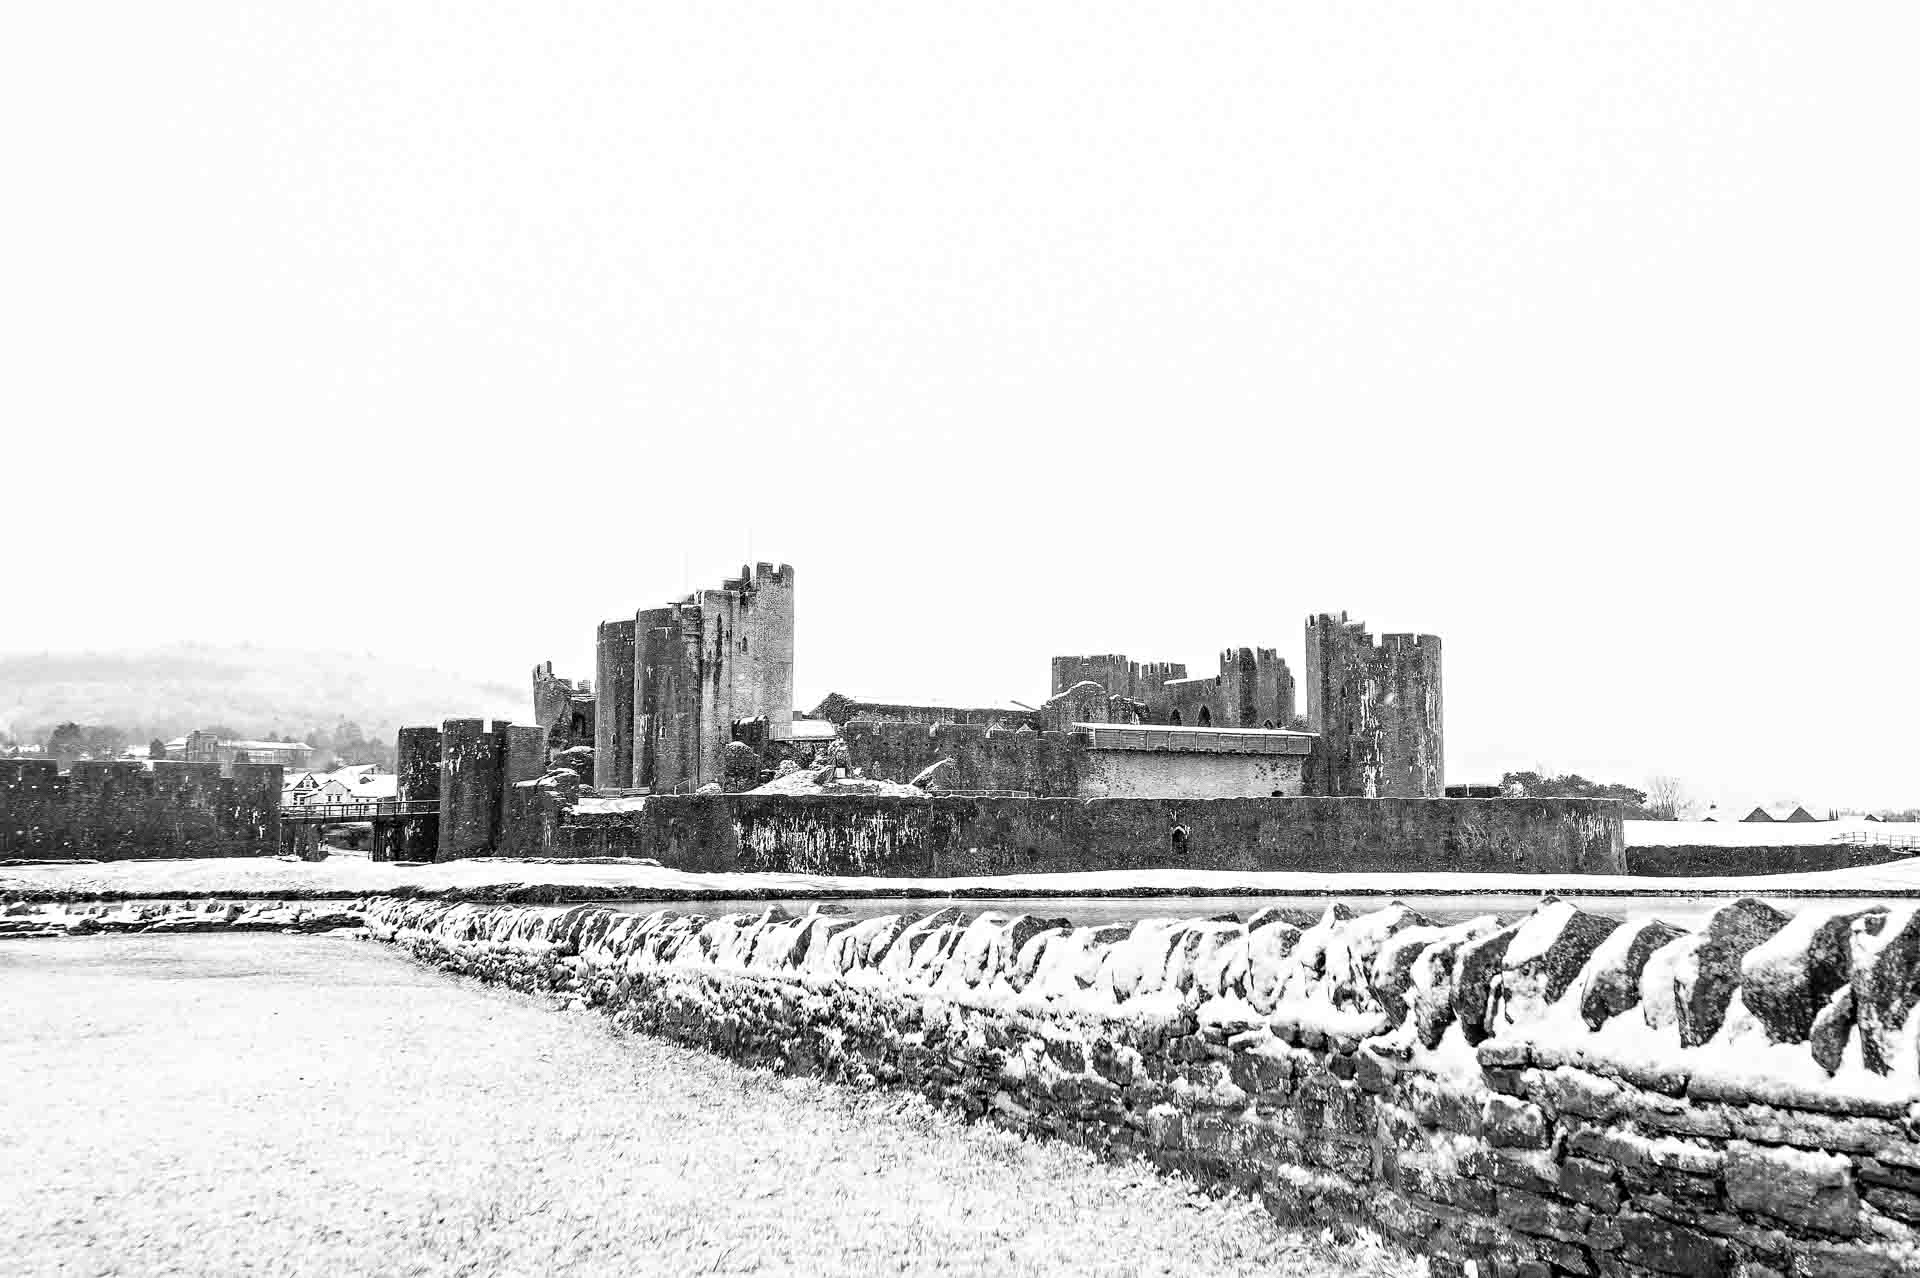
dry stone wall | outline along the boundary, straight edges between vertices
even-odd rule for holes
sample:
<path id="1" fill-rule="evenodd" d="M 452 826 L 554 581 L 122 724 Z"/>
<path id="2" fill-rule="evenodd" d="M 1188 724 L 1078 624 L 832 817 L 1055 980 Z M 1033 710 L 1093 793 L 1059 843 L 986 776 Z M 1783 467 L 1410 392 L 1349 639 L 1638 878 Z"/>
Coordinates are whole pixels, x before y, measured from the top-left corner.
<path id="1" fill-rule="evenodd" d="M 780 911 L 722 917 L 384 901 L 369 906 L 369 931 L 436 965 L 603 1009 L 620 1024 L 774 1066 L 864 1085 L 902 1085 L 1025 1133 L 1060 1137 L 1251 1192 L 1285 1220 L 1362 1223 L 1433 1259 L 1437 1272 L 1545 1278 L 1550 1275 L 1896 1275 L 1920 1268 L 1920 1047 L 1920 911 L 1909 908 L 1782 915 L 1756 900 L 1730 903 L 1693 933 L 1651 922 L 1620 924 L 1550 899 L 1525 919 L 1436 925 L 1401 904 L 1354 917 L 1339 906 L 1304 928 L 1267 909 L 1250 918 L 1162 919 L 1090 929 L 1039 916 L 943 911 L 862 919 Z"/>
<path id="2" fill-rule="evenodd" d="M 177 934 L 224 932 L 285 932 L 308 933 L 361 928 L 365 920 L 357 910 L 325 903 L 307 904 L 281 902 L 209 900 L 192 902 L 40 903 L 15 902 L 0 909 L 0 939 L 40 939 L 122 933 Z"/>

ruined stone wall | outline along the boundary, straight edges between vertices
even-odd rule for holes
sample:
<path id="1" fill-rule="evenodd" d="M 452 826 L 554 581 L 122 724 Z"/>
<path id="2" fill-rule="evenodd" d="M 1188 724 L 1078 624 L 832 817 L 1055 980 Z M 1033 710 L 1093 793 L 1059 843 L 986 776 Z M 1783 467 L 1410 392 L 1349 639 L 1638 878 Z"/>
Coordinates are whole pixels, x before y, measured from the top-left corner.
<path id="1" fill-rule="evenodd" d="M 1361 623 L 1349 621 L 1344 614 L 1311 616 L 1306 623 L 1307 727 L 1321 736 L 1308 768 L 1308 788 L 1318 794 L 1393 797 L 1439 797 L 1445 792 L 1441 647 L 1437 635 L 1383 635 L 1377 645 Z"/>
<path id="2" fill-rule="evenodd" d="M 878 722 L 916 723 L 926 725 L 947 723 L 1011 729 L 1037 725 L 1037 712 L 1011 707 L 968 707 L 921 703 L 882 702 L 861 700 L 834 693 L 827 696 L 811 713 L 811 717 L 842 725 L 858 718 Z"/>
<path id="3" fill-rule="evenodd" d="M 1653 922 L 1623 925 L 1552 900 L 1505 927 L 1492 916 L 1441 926 L 1398 904 L 1357 917 L 1337 906 L 1305 928 L 1275 912 L 1078 927 L 1065 918 L 944 910 L 861 919 L 780 911 L 728 916 L 374 902 L 368 930 L 429 964 L 598 1007 L 620 1028 L 648 1032 L 782 1070 L 865 1086 L 902 1086 L 1025 1135 L 1068 1139 L 1107 1156 L 1138 1158 L 1256 1198 L 1290 1224 L 1362 1223 L 1432 1263 L 1436 1274 L 1540 1278 L 1833 1275 L 1885 1278 L 1920 1270 L 1920 1054 L 1911 1020 L 1920 984 L 1920 910 L 1778 913 L 1756 900 L 1730 903 L 1694 934 Z"/>
<path id="4" fill-rule="evenodd" d="M 595 784 L 612 789 L 635 785 L 635 718 L 632 710 L 638 681 L 636 621 L 627 619 L 600 623 L 596 636 L 596 665 L 594 685 L 597 690 L 593 734 Z"/>
<path id="5" fill-rule="evenodd" d="M 233 764 L 231 777 L 223 777 L 217 762 L 160 762 L 150 770 L 138 763 L 77 761 L 64 776 L 52 760 L 0 760 L 0 857 L 114 859 L 277 855 L 279 851 L 282 768 L 276 764 Z"/>
<path id="6" fill-rule="evenodd" d="M 841 739 L 847 743 L 851 764 L 871 778 L 906 782 L 942 758 L 954 761 L 935 777 L 936 788 L 947 790 L 1007 789 L 1045 796 L 1078 794 L 1086 766 L 1083 738 L 1066 731 L 1039 732 L 947 723 L 930 725 L 856 719 L 842 726 Z"/>
<path id="7" fill-rule="evenodd" d="M 545 733 L 549 751 L 595 745 L 597 709 L 590 683 L 579 683 L 554 675 L 551 662 L 544 662 L 534 667 L 532 674 L 533 722 Z M 592 777 L 582 778 L 591 783 Z"/>
<path id="8" fill-rule="evenodd" d="M 829 797 L 738 794 L 649 798 L 641 812 L 624 814 L 615 829 L 586 814 L 567 814 L 543 838 L 546 855 L 627 855 L 652 858 L 673 869 L 921 877 L 1175 868 L 1247 871 L 1621 873 L 1622 823 L 1613 801 L 1570 799 L 1487 800 L 1229 799 L 1114 798 L 1080 799 Z"/>
<path id="9" fill-rule="evenodd" d="M 1223 651 L 1220 656 L 1218 708 L 1228 720 L 1214 725 L 1224 727 L 1287 729 L 1293 726 L 1296 716 L 1294 677 L 1285 661 L 1272 648 L 1237 648 Z"/>
<path id="10" fill-rule="evenodd" d="M 1159 685 L 1146 700 L 1147 712 L 1145 718 L 1148 723 L 1177 725 L 1187 727 L 1224 727 L 1227 716 L 1220 708 L 1221 692 L 1219 676 L 1172 680 Z"/>
<path id="11" fill-rule="evenodd" d="M 1133 717 L 1130 710 L 1132 703 L 1123 698 L 1111 695 L 1103 685 L 1087 679 L 1077 683 L 1047 699 L 1040 707 L 1036 722 L 1041 729 L 1053 731 L 1071 731 L 1076 723 L 1131 722 Z"/>
<path id="12" fill-rule="evenodd" d="M 1183 663 L 1163 662 L 1135 663 L 1122 654 L 1099 654 L 1079 656 L 1057 656 L 1051 659 L 1050 693 L 1057 695 L 1084 681 L 1098 682 L 1110 695 L 1141 701 L 1151 700 L 1166 681 L 1187 678 L 1187 668 Z"/>
<path id="13" fill-rule="evenodd" d="M 1052 657 L 1051 690 L 1056 697 L 1083 682 L 1098 683 L 1111 696 L 1141 703 L 1139 712 L 1113 717 L 1113 721 L 1130 721 L 1187 726 L 1289 728 L 1295 720 L 1295 681 L 1286 664 L 1272 648 L 1234 648 L 1221 651 L 1216 676 L 1191 677 L 1182 663 L 1134 663 L 1121 654 Z"/>

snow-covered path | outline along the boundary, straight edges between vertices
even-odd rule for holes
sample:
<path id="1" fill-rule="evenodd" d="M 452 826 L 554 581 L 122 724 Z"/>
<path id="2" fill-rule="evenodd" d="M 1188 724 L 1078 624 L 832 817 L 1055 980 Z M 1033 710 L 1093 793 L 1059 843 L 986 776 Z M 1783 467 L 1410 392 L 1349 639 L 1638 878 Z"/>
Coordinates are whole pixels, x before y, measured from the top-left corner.
<path id="1" fill-rule="evenodd" d="M 604 890 L 608 896 L 727 899 L 774 896 L 796 898 L 817 895 L 883 897 L 909 891 L 925 895 L 1092 896 L 1146 893 L 1201 895 L 1293 895 L 1481 893 L 1634 895 L 1643 893 L 1698 894 L 1920 896 L 1920 858 L 1873 867 L 1772 876 L 1693 878 L 1652 878 L 1610 875 L 1387 873 L 1354 874 L 1155 870 L 933 879 L 870 878 L 781 874 L 699 874 L 639 865 L 480 859 L 416 866 L 371 862 L 363 858 L 335 857 L 315 864 L 269 858 L 123 862 L 0 868 L 0 896 L 24 892 L 125 893 L 147 896 L 226 894 L 341 896 L 384 893 L 407 887 L 428 891 L 482 888 L 506 884 L 552 884 Z"/>

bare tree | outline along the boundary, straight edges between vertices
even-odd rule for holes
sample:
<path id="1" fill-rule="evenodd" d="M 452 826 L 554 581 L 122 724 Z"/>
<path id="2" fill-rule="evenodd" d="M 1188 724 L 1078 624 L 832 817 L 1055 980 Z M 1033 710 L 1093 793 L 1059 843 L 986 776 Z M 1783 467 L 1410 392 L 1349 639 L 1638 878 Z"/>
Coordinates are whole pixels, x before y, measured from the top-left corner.
<path id="1" fill-rule="evenodd" d="M 1649 778 L 1647 805 L 1648 814 L 1655 820 L 1674 821 L 1681 819 L 1683 813 L 1691 807 L 1691 800 L 1682 781 L 1678 777 L 1662 774 Z"/>

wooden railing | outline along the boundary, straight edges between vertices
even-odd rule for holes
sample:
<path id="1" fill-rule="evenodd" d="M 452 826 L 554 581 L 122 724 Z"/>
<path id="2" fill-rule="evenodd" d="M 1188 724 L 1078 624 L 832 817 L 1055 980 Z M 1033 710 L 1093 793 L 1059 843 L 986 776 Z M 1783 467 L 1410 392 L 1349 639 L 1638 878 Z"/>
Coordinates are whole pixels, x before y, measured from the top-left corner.
<path id="1" fill-rule="evenodd" d="M 361 800 L 338 803 L 315 803 L 286 805 L 281 808 L 282 821 L 355 822 L 379 818 L 438 815 L 439 805 L 436 800 L 406 801 L 382 799 L 378 800 Z"/>
<path id="2" fill-rule="evenodd" d="M 1856 845 L 1885 846 L 1903 849 L 1920 850 L 1920 835 L 1911 834 L 1860 830 L 1850 830 L 1834 835 L 1832 841 Z"/>

